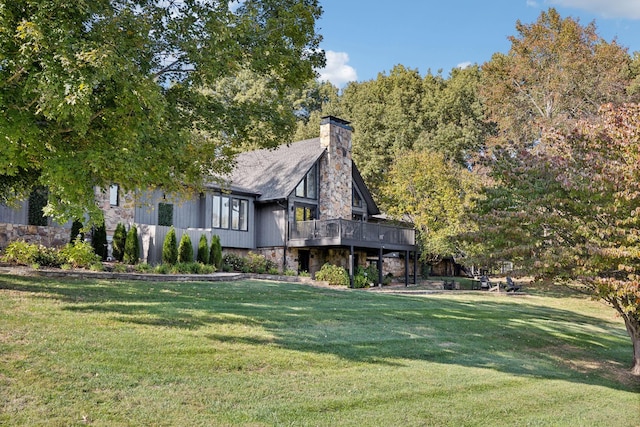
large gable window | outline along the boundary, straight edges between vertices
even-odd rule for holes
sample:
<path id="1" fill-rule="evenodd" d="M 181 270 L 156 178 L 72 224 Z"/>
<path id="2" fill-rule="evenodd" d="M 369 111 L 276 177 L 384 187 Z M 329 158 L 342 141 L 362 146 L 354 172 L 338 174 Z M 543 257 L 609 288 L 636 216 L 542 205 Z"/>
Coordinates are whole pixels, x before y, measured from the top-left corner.
<path id="1" fill-rule="evenodd" d="M 248 231 L 248 223 L 249 205 L 248 200 L 219 195 L 213 195 L 213 202 L 212 227 L 244 231 Z"/>
<path id="2" fill-rule="evenodd" d="M 317 168 L 315 164 L 298 185 L 295 190 L 295 195 L 296 197 L 312 199 L 317 199 Z"/>

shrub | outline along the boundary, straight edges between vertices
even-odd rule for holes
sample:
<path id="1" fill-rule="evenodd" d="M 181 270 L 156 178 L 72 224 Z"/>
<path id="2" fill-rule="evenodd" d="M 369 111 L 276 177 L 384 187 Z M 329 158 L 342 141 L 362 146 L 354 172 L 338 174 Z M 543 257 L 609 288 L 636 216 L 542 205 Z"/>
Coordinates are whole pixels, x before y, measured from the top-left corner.
<path id="1" fill-rule="evenodd" d="M 37 252 L 35 257 L 34 262 L 40 266 L 47 267 L 52 267 L 57 268 L 61 266 L 65 261 L 62 256 L 58 249 L 54 248 L 47 247 L 40 245 Z"/>
<path id="2" fill-rule="evenodd" d="M 17 240 L 10 243 L 5 249 L 4 254 L 0 259 L 4 262 L 32 266 L 36 268 L 41 267 L 60 267 L 65 261 L 59 250 L 41 245 L 32 244 L 21 240 Z"/>
<path id="3" fill-rule="evenodd" d="M 38 246 L 33 244 L 28 243 L 22 240 L 17 240 L 12 242 L 5 248 L 4 253 L 1 259 L 3 262 L 12 263 L 23 265 L 30 265 L 36 262 L 36 257 L 38 253 Z"/>
<path id="4" fill-rule="evenodd" d="M 301 277 L 310 277 L 310 273 L 309 272 L 305 270 L 306 271 L 302 271 L 297 274 Z M 295 276 L 295 271 L 294 274 Z"/>
<path id="5" fill-rule="evenodd" d="M 140 251 L 137 230 L 136 225 L 132 225 L 128 232 L 126 237 L 124 257 L 123 258 L 123 262 L 127 264 L 137 264 L 139 259 L 139 255 Z"/>
<path id="6" fill-rule="evenodd" d="M 284 275 L 289 276 L 293 276 L 297 275 L 296 271 L 295 271 L 291 269 L 287 269 L 284 271 Z"/>
<path id="7" fill-rule="evenodd" d="M 114 231 L 112 242 L 112 255 L 114 259 L 119 262 L 123 262 L 124 256 L 125 246 L 127 233 L 124 224 L 118 223 Z"/>
<path id="8" fill-rule="evenodd" d="M 178 250 L 176 234 L 174 227 L 172 226 L 165 237 L 163 244 L 162 259 L 162 263 L 172 265 L 176 263 L 178 258 Z"/>
<path id="9" fill-rule="evenodd" d="M 100 262 L 100 257 L 95 253 L 91 244 L 83 241 L 78 236 L 74 242 L 66 245 L 60 252 L 65 262 L 63 263 L 75 268 L 86 268 L 92 265 Z"/>
<path id="10" fill-rule="evenodd" d="M 98 226 L 93 228 L 92 237 L 91 243 L 95 253 L 102 259 L 100 260 L 106 260 L 107 256 L 107 237 L 105 225 L 104 221 Z"/>
<path id="11" fill-rule="evenodd" d="M 342 267 L 337 266 L 327 263 L 322 266 L 321 270 L 316 273 L 315 280 L 326 281 L 331 285 L 344 286 L 349 286 L 349 277 L 346 270 Z"/>
<path id="12" fill-rule="evenodd" d="M 152 272 L 153 269 L 152 268 L 148 263 L 144 262 L 144 263 L 137 264 L 134 268 L 134 271 L 140 273 L 148 273 Z"/>
<path id="13" fill-rule="evenodd" d="M 69 243 L 74 243 L 79 235 L 80 237 L 81 235 L 81 240 L 84 240 L 84 234 L 81 232 L 83 225 L 81 221 L 77 219 L 75 219 L 72 224 Z"/>
<path id="14" fill-rule="evenodd" d="M 171 265 L 167 263 L 163 263 L 163 264 L 158 265 L 154 268 L 154 272 L 158 274 L 169 274 L 171 271 Z"/>
<path id="15" fill-rule="evenodd" d="M 127 271 L 127 267 L 125 264 L 117 263 L 113 265 L 113 271 L 115 272 L 122 273 L 126 273 Z"/>
<path id="16" fill-rule="evenodd" d="M 197 252 L 197 256 L 196 261 L 205 264 L 209 264 L 209 248 L 207 239 L 206 235 L 202 234 L 199 241 Z"/>
<path id="17" fill-rule="evenodd" d="M 215 272 L 215 267 L 196 262 L 190 262 L 182 263 L 178 262 L 178 263 L 170 267 L 170 273 L 177 274 L 209 274 Z"/>
<path id="18" fill-rule="evenodd" d="M 194 259 L 193 249 L 190 237 L 186 232 L 181 237 L 178 249 L 178 260 L 177 258 L 178 263 L 193 263 Z"/>
<path id="19" fill-rule="evenodd" d="M 245 268 L 245 260 L 241 257 L 233 253 L 227 253 L 222 257 L 223 271 L 243 271 Z"/>
<path id="20" fill-rule="evenodd" d="M 210 251 L 209 262 L 217 268 L 215 269 L 221 269 L 223 261 L 222 253 L 222 249 L 220 241 L 220 237 L 217 235 L 213 235 L 211 239 L 211 244 Z"/>
<path id="21" fill-rule="evenodd" d="M 374 265 L 370 265 L 365 268 L 361 267 L 357 267 L 356 272 L 354 275 L 354 282 L 353 284 L 354 288 L 364 288 L 369 286 L 378 282 L 378 269 Z"/>
<path id="22" fill-rule="evenodd" d="M 254 252 L 249 252 L 245 260 L 245 266 L 248 271 L 246 272 L 251 272 L 261 274 L 265 273 L 271 267 L 268 263 L 266 259 L 263 255 L 252 253 Z"/>

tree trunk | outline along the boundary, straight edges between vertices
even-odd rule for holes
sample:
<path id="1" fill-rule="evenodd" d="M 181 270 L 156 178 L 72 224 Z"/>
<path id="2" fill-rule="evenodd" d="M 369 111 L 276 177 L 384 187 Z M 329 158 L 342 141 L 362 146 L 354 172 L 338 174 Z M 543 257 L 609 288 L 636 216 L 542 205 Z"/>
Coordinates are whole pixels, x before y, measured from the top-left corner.
<path id="1" fill-rule="evenodd" d="M 636 376 L 640 376 L 640 321 L 632 316 L 630 315 L 623 316 L 625 321 L 625 325 L 628 333 L 632 341 L 633 347 L 633 364 L 632 368 L 631 373 Z"/>

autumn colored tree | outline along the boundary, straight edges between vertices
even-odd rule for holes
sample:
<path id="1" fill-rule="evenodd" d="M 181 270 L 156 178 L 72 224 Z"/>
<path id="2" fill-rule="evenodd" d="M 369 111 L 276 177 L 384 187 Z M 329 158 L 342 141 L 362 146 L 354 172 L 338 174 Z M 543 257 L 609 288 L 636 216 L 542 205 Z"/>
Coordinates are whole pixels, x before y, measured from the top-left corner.
<path id="1" fill-rule="evenodd" d="M 471 209 L 473 201 L 477 197 L 479 190 L 477 179 L 469 171 L 451 160 L 447 160 L 445 154 L 437 152 L 422 151 L 420 152 L 408 152 L 398 157 L 392 167 L 382 188 L 382 208 L 392 218 L 411 221 L 418 232 L 418 242 L 421 248 L 422 260 L 429 263 L 436 263 L 444 257 L 458 255 L 460 250 L 455 237 L 462 232 L 471 230 L 474 226 L 465 220 L 465 213 Z"/>
<path id="2" fill-rule="evenodd" d="M 568 285 L 578 284 L 612 306 L 622 317 L 633 344 L 633 373 L 640 376 L 640 192 L 640 104 L 627 104 L 619 107 L 604 105 L 597 119 L 580 121 L 573 130 L 545 132 L 537 146 L 512 153 L 511 162 L 503 162 L 497 157 L 492 170 L 496 185 L 486 190 L 487 199 L 478 204 L 478 229 L 468 241 L 483 242 L 484 260 L 512 260 L 523 272 Z"/>
<path id="3" fill-rule="evenodd" d="M 507 54 L 497 53 L 482 68 L 481 94 L 490 120 L 497 124 L 498 131 L 492 145 L 518 147 L 529 146 L 539 139 L 543 128 L 566 126 L 574 120 L 595 114 L 601 104 L 609 102 L 620 102 L 628 99 L 627 88 L 631 82 L 631 58 L 625 49 L 614 41 L 608 42 L 598 36 L 594 22 L 582 27 L 579 21 L 571 18 L 563 18 L 552 8 L 542 13 L 534 24 L 524 24 L 518 21 L 516 27 L 518 35 L 510 37 L 511 49 Z"/>
<path id="4" fill-rule="evenodd" d="M 233 163 L 229 161 L 240 146 L 258 141 L 261 146 L 273 146 L 292 135 L 296 119 L 287 97 L 291 88 L 298 88 L 315 76 L 314 68 L 324 64 L 324 54 L 319 48 L 320 36 L 315 33 L 315 22 L 322 12 L 317 0 L 244 0 L 240 2 L 214 1 L 105 0 L 85 1 L 49 0 L 0 0 L 0 133 L 4 137 L 0 154 L 0 201 L 28 195 L 31 187 L 41 185 L 49 189 L 48 213 L 61 223 L 65 218 L 101 217 L 94 200 L 94 188 L 119 184 L 123 191 L 162 187 L 165 192 L 196 190 L 214 173 L 225 173 Z"/>

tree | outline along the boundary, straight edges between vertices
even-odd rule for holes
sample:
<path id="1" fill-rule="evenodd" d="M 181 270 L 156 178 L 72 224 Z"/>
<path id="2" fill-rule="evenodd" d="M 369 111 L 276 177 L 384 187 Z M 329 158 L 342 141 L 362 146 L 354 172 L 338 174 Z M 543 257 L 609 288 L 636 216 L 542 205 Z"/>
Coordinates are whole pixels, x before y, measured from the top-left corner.
<path id="1" fill-rule="evenodd" d="M 212 235 L 211 241 L 210 252 L 210 260 L 211 264 L 215 266 L 218 271 L 222 267 L 222 249 L 220 239 L 218 235 Z"/>
<path id="2" fill-rule="evenodd" d="M 202 234 L 200 237 L 198 246 L 197 255 L 197 261 L 203 264 L 209 264 L 209 247 L 206 235 Z"/>
<path id="3" fill-rule="evenodd" d="M 92 230 L 92 239 L 91 243 L 95 253 L 102 259 L 100 260 L 106 260 L 107 256 L 107 237 L 105 225 L 104 220 L 98 226 L 94 226 Z"/>
<path id="4" fill-rule="evenodd" d="M 176 235 L 175 228 L 172 226 L 165 237 L 163 244 L 162 259 L 162 263 L 173 265 L 177 263 L 178 257 L 178 248 Z"/>
<path id="5" fill-rule="evenodd" d="M 390 216 L 398 220 L 410 220 L 416 228 L 423 261 L 430 263 L 436 263 L 444 257 L 458 255 L 460 250 L 454 238 L 463 231 L 469 231 L 472 225 L 464 221 L 466 211 L 472 207 L 472 201 L 479 191 L 479 186 L 471 173 L 451 160 L 446 160 L 445 155 L 437 152 L 421 151 L 423 152 L 409 152 L 397 158 L 382 188 L 382 208 Z"/>
<path id="6" fill-rule="evenodd" d="M 139 260 L 140 250 L 137 229 L 135 225 L 132 225 L 129 230 L 126 237 L 125 248 L 123 259 L 123 262 L 127 264 L 137 264 Z"/>
<path id="7" fill-rule="evenodd" d="M 351 121 L 356 131 L 353 136 L 353 157 L 366 183 L 375 197 L 379 197 L 379 189 L 396 156 L 401 152 L 413 148 L 415 142 L 424 128 L 424 115 L 422 109 L 423 83 L 419 72 L 397 64 L 388 75 L 380 73 L 376 80 L 360 83 L 349 84 L 342 92 L 341 107 L 346 119 Z"/>
<path id="8" fill-rule="evenodd" d="M 538 146 L 513 153 L 511 161 L 505 163 L 498 156 L 491 169 L 497 185 L 486 189 L 486 200 L 478 204 L 478 231 L 467 236 L 471 242 L 482 242 L 491 259 L 512 260 L 523 272 L 533 274 L 542 279 L 551 279 L 564 284 L 579 284 L 612 306 L 622 317 L 633 344 L 633 373 L 640 376 L 640 249 L 639 231 L 640 227 L 640 105 L 629 104 L 619 107 L 606 105 L 601 109 L 600 118 L 580 121 L 572 131 L 551 131 L 544 133 Z"/>
<path id="9" fill-rule="evenodd" d="M 293 109 L 287 102 L 288 92 L 315 77 L 314 68 L 324 65 L 324 53 L 318 49 L 320 38 L 315 32 L 315 22 L 322 12 L 317 0 L 246 0 L 239 2 L 204 0 L 194 1 L 124 0 L 70 1 L 56 0 L 16 0 L 0 3 L 0 133 L 4 136 L 0 168 L 0 200 L 25 195 L 33 184 L 48 187 L 50 197 L 47 213 L 60 221 L 69 217 L 98 219 L 102 216 L 94 202 L 94 186 L 106 188 L 117 182 L 123 191 L 162 187 L 164 192 L 195 191 L 213 174 L 224 173 L 233 165 L 229 160 L 243 142 L 260 141 L 261 146 L 273 146 L 292 133 L 296 122 Z"/>
<path id="10" fill-rule="evenodd" d="M 127 232 L 125 227 L 123 223 L 118 223 L 115 228 L 112 240 L 112 255 L 115 261 L 123 262 L 126 240 Z"/>
<path id="11" fill-rule="evenodd" d="M 541 14 L 535 23 L 526 25 L 518 21 L 515 27 L 519 35 L 510 37 L 511 48 L 508 54 L 495 53 L 491 60 L 482 66 L 481 94 L 490 119 L 497 123 L 498 129 L 493 145 L 518 147 L 529 146 L 539 139 L 543 128 L 570 125 L 571 121 L 595 114 L 601 104 L 627 100 L 627 88 L 631 81 L 631 59 L 626 50 L 615 42 L 607 42 L 598 36 L 594 22 L 582 27 L 579 21 L 569 18 L 563 18 L 552 8 Z"/>
<path id="12" fill-rule="evenodd" d="M 194 258 L 193 253 L 193 249 L 191 240 L 188 234 L 184 233 L 181 238 L 178 248 L 178 257 L 177 259 L 178 263 L 188 263 L 193 262 Z"/>
<path id="13" fill-rule="evenodd" d="M 72 225 L 70 235 L 70 243 L 73 244 L 80 235 L 80 240 L 83 241 L 84 239 L 84 235 L 82 231 L 83 225 L 81 221 L 77 219 L 75 219 L 72 223 Z"/>

